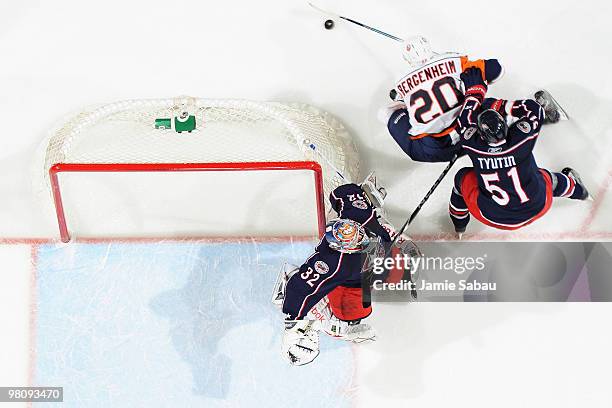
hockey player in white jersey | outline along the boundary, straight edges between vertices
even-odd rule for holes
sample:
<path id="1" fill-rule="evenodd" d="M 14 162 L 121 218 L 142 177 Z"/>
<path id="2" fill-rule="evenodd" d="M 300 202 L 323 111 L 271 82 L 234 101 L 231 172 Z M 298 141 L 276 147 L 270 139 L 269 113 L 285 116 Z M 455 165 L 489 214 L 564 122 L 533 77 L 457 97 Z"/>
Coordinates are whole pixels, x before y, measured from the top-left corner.
<path id="1" fill-rule="evenodd" d="M 481 68 L 486 84 L 492 84 L 503 76 L 503 69 L 497 59 L 478 60 L 472 61 L 465 55 L 457 53 L 448 53 L 438 54 L 434 53 L 427 39 L 421 36 L 414 36 L 405 41 L 403 47 L 403 56 L 410 66 L 410 71 L 398 81 L 392 93 L 395 102 L 379 111 L 379 118 L 387 127 L 391 135 L 406 154 L 416 161 L 429 162 L 439 162 L 450 161 L 461 149 L 457 144 L 459 136 L 455 129 L 456 119 L 464 100 L 464 90 L 460 77 L 461 73 L 471 67 Z"/>

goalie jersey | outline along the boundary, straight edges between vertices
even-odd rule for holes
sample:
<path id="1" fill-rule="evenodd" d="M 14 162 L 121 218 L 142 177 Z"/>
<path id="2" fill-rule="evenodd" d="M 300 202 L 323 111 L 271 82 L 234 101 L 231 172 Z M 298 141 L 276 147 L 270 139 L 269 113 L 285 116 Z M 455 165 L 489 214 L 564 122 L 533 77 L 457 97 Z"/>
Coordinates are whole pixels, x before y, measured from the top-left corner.
<path id="1" fill-rule="evenodd" d="M 424 65 L 413 70 L 398 81 L 395 88 L 399 96 L 405 101 L 411 127 L 409 133 L 412 139 L 418 139 L 428 136 L 439 137 L 450 135 L 454 129 L 453 124 L 463 103 L 464 97 L 464 90 L 460 75 L 465 69 L 472 67 L 479 67 L 485 75 L 486 82 L 491 83 L 501 77 L 503 70 L 497 59 L 470 61 L 467 56 L 455 53 L 444 53 L 436 56 Z"/>

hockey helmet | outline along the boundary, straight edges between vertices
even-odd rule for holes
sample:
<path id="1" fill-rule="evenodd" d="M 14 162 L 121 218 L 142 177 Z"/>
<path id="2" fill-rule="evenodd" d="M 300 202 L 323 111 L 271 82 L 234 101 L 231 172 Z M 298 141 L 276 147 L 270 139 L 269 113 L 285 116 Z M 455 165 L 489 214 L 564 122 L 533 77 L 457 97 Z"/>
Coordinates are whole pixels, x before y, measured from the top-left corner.
<path id="1" fill-rule="evenodd" d="M 480 134 L 484 141 L 490 144 L 498 143 L 502 141 L 506 138 L 508 130 L 507 123 L 499 112 L 493 109 L 487 109 L 478 114 L 478 127 L 480 131 Z"/>
<path id="2" fill-rule="evenodd" d="M 424 64 L 430 60 L 433 57 L 434 53 L 427 39 L 422 36 L 414 36 L 404 40 L 402 48 L 403 58 L 412 66 L 419 66 Z"/>
<path id="3" fill-rule="evenodd" d="M 325 238 L 329 244 L 330 248 L 342 253 L 357 253 L 366 251 L 370 243 L 370 239 L 367 234 L 363 226 L 357 222 L 349 219 L 335 219 L 328 223 L 325 230 Z"/>

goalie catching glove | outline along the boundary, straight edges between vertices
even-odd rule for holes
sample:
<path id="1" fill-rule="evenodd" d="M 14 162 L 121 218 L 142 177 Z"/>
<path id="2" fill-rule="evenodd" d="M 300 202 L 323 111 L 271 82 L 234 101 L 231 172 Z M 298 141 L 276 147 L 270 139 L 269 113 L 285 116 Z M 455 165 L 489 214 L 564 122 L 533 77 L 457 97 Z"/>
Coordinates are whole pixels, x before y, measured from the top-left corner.
<path id="1" fill-rule="evenodd" d="M 281 349 L 283 357 L 292 365 L 299 366 L 307 364 L 313 361 L 319 354 L 319 335 L 318 331 L 314 326 L 315 322 L 310 320 L 286 320 Z"/>

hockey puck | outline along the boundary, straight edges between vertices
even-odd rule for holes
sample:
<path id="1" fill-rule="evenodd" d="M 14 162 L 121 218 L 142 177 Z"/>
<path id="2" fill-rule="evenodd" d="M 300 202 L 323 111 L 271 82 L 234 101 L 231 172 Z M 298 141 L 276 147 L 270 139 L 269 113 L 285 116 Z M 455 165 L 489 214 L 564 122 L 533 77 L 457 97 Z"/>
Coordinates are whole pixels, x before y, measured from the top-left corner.
<path id="1" fill-rule="evenodd" d="M 329 30 L 333 29 L 335 24 L 333 20 L 329 19 L 325 21 L 324 25 L 325 29 Z"/>

